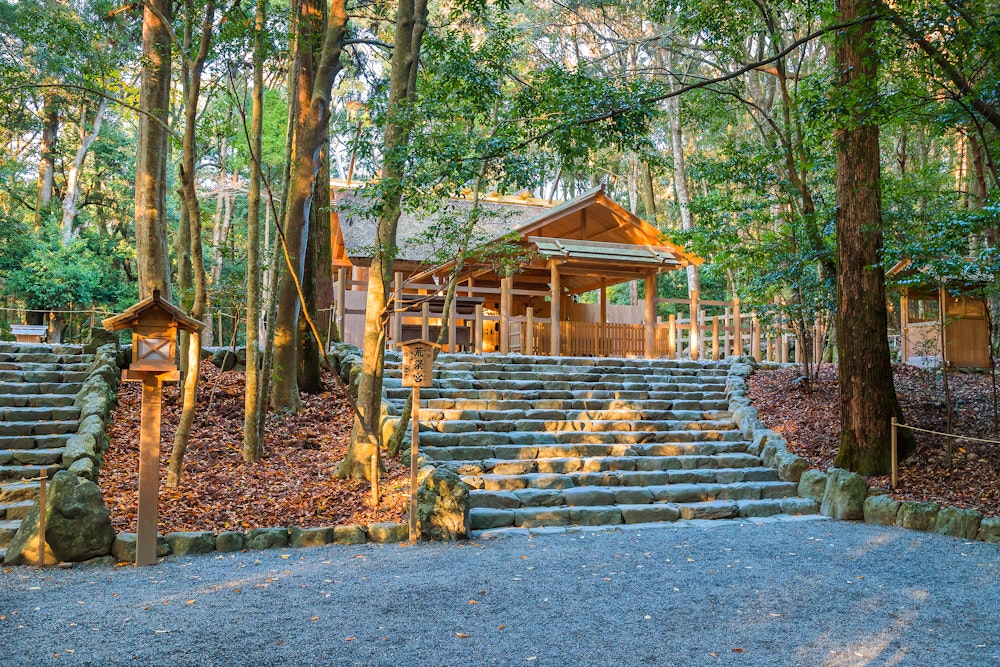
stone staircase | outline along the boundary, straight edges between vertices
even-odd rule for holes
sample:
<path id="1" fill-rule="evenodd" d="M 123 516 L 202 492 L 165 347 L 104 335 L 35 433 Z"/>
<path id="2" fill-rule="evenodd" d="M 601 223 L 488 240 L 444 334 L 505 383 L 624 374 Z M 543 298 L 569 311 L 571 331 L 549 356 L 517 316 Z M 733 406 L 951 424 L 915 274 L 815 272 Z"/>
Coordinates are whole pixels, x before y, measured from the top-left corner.
<path id="1" fill-rule="evenodd" d="M 45 470 L 49 478 L 63 468 L 62 456 L 68 436 L 75 433 L 79 424 L 79 409 L 72 404 L 86 377 L 86 371 L 95 356 L 83 354 L 81 346 L 14 343 L 0 343 L 0 557 L 19 527 L 21 519 L 37 498 L 41 471 Z"/>
<path id="2" fill-rule="evenodd" d="M 429 463 L 456 471 L 472 488 L 472 531 L 544 531 L 567 526 L 606 526 L 671 521 L 817 513 L 815 501 L 797 497 L 797 483 L 779 481 L 776 471 L 747 452 L 749 445 L 733 422 L 726 391 L 727 363 L 662 360 L 506 356 L 441 355 L 436 364 L 434 388 L 421 389 L 421 455 Z M 386 355 L 385 397 L 397 415 L 410 391 L 401 387 L 398 353 Z"/>

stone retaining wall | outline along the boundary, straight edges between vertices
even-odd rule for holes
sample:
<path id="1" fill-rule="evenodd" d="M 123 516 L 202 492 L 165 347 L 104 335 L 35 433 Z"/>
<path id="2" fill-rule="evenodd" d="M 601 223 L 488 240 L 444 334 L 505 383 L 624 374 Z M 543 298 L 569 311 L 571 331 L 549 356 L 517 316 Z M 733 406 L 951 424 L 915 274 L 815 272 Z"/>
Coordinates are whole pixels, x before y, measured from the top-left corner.
<path id="1" fill-rule="evenodd" d="M 826 471 L 811 468 L 807 460 L 788 451 L 786 440 L 778 433 L 765 427 L 757 417 L 758 412 L 747 396 L 747 379 L 759 366 L 751 357 L 737 357 L 730 366 L 727 388 L 733 420 L 752 444 L 748 452 L 761 457 L 764 465 L 775 468 L 781 480 L 798 482 L 798 496 L 815 500 L 820 506 L 821 514 L 843 520 L 861 520 L 876 525 L 894 525 L 911 529 L 927 531 L 969 540 L 973 539 L 1000 544 L 1000 517 L 984 517 L 976 510 L 944 506 L 929 502 L 899 501 L 892 498 L 887 490 L 870 488 L 864 477 L 838 468 L 831 468 Z"/>

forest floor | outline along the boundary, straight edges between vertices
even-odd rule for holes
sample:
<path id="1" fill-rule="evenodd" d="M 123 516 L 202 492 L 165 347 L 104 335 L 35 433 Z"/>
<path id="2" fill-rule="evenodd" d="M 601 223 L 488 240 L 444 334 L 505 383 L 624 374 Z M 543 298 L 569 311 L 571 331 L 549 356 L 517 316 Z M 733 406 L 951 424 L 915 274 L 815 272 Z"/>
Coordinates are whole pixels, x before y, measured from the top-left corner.
<path id="1" fill-rule="evenodd" d="M 199 389 L 198 410 L 184 462 L 181 488 L 165 488 L 165 471 L 180 412 L 179 387 L 175 384 L 165 386 L 163 404 L 159 532 L 207 530 L 218 531 L 294 525 L 305 527 L 362 524 L 387 521 L 404 522 L 408 489 L 408 469 L 397 460 L 386 461 L 387 472 L 382 479 L 380 507 L 372 508 L 369 483 L 336 478 L 333 471 L 345 455 L 351 427 L 351 412 L 331 374 L 324 373 L 324 393 L 303 396 L 304 411 L 290 416 L 269 415 L 266 422 L 265 456 L 258 464 L 245 464 L 242 454 L 245 373 L 233 370 L 224 373 L 205 360 Z M 138 450 L 141 384 L 122 382 L 109 431 L 111 440 L 102 471 L 101 485 L 116 531 L 136 531 Z M 209 399 L 217 380 L 214 401 L 209 411 Z"/>
<path id="2" fill-rule="evenodd" d="M 825 364 L 810 394 L 796 379 L 802 376 L 798 367 L 754 373 L 750 378 L 748 395 L 760 411 L 759 417 L 766 426 L 779 432 L 788 442 L 789 450 L 809 460 L 815 468 L 825 469 L 833 465 L 840 437 L 838 379 L 837 368 Z M 899 488 L 892 494 L 896 499 L 926 501 L 979 510 L 983 515 L 1000 516 L 1000 444 L 953 439 L 952 466 L 947 465 L 945 436 L 914 432 L 918 447 L 915 453 L 900 463 Z M 955 373 L 948 374 L 953 406 L 953 434 L 997 441 L 1000 437 L 995 429 L 992 379 L 988 373 Z M 894 368 L 895 384 L 907 424 L 928 430 L 945 431 L 946 413 L 941 372 L 900 365 Z M 890 477 L 873 477 L 868 479 L 870 485 L 885 488 L 890 486 Z"/>

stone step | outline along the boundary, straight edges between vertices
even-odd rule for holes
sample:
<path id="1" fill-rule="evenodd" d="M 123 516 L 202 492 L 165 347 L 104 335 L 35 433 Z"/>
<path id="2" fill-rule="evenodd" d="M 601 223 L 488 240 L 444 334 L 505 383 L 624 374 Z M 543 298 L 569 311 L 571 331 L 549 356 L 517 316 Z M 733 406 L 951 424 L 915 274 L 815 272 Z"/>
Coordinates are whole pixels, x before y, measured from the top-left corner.
<path id="1" fill-rule="evenodd" d="M 550 400 L 648 400 L 671 403 L 671 409 L 714 410 L 724 410 L 728 408 L 728 403 L 723 392 L 709 392 L 693 391 L 689 393 L 679 393 L 674 391 L 616 390 L 602 390 L 584 389 L 571 391 L 565 390 L 551 390 L 511 391 L 428 388 L 421 390 L 421 400 L 441 399 L 448 400 L 524 401 L 530 404 Z M 406 400 L 412 393 L 409 388 L 399 388 L 385 387 L 386 398 L 398 401 Z"/>
<path id="2" fill-rule="evenodd" d="M 24 501 L 32 501 L 38 497 L 39 489 L 39 482 L 35 480 L 19 481 L 0 484 L 0 503 L 7 505 Z"/>
<path id="3" fill-rule="evenodd" d="M 61 464 L 64 448 L 54 448 L 16 449 L 0 449 L 0 465 L 16 464 L 29 465 L 42 465 Z"/>
<path id="4" fill-rule="evenodd" d="M 13 407 L 65 407 L 72 406 L 76 397 L 75 394 L 0 394 L 0 408 Z"/>
<path id="5" fill-rule="evenodd" d="M 421 401 L 421 417 L 424 410 L 461 410 L 502 412 L 503 411 L 556 410 L 571 412 L 592 411 L 645 412 L 675 412 L 674 401 L 666 400 L 631 400 L 609 399 L 542 399 L 530 401 L 526 400 L 494 400 L 470 398 L 438 398 Z M 725 395 L 720 391 L 717 400 L 722 401 Z M 723 409 L 710 412 L 725 412 Z"/>
<path id="6" fill-rule="evenodd" d="M 551 408 L 537 408 L 494 410 L 486 409 L 471 410 L 467 409 L 434 409 L 421 407 L 420 418 L 423 430 L 425 423 L 427 430 L 442 430 L 439 424 L 449 422 L 453 424 L 451 431 L 466 430 L 480 430 L 482 424 L 492 422 L 515 422 L 523 420 L 563 420 L 574 421 L 669 422 L 688 421 L 692 422 L 729 420 L 732 413 L 725 411 L 671 410 L 638 409 L 598 410 L 563 410 Z M 477 414 L 476 419 L 466 420 L 463 415 Z"/>
<path id="7" fill-rule="evenodd" d="M 656 457 L 709 456 L 717 454 L 746 452 L 748 445 L 746 441 L 692 441 L 687 442 L 636 444 L 596 443 L 588 444 L 528 444 L 498 445 L 490 447 L 476 446 L 426 447 L 421 443 L 420 453 L 432 461 L 481 461 L 491 459 L 512 461 L 519 460 L 545 458 L 612 457 Z"/>
<path id="8" fill-rule="evenodd" d="M 75 433 L 79 426 L 79 420 L 30 421 L 20 421 L 0 422 L 0 442 L 5 437 L 18 437 Z"/>
<path id="9" fill-rule="evenodd" d="M 705 455 L 651 456 L 632 455 L 616 456 L 582 456 L 499 459 L 438 461 L 438 465 L 465 475 L 499 474 L 554 473 L 621 471 L 661 472 L 666 471 L 729 470 L 738 469 L 742 471 L 734 481 L 742 481 L 753 469 L 755 481 L 776 480 L 776 473 L 773 469 L 760 466 L 760 458 L 743 452 Z M 677 481 L 690 481 L 680 479 L 681 475 L 677 475 Z"/>
<path id="10" fill-rule="evenodd" d="M 6 382 L 0 381 L 0 394 L 77 394 L 80 390 L 82 386 L 82 382 L 56 382 L 52 383 L 46 382 L 37 383 L 19 382 Z"/>
<path id="11" fill-rule="evenodd" d="M 467 379 L 435 379 L 433 388 L 444 389 L 518 391 L 577 391 L 581 390 L 630 391 L 720 391 L 724 389 L 726 378 L 672 378 L 662 381 L 658 378 L 654 381 L 628 381 L 624 382 L 578 379 L 569 379 L 561 377 L 537 378 L 520 380 L 471 378 Z M 401 378 L 388 376 L 383 379 L 383 386 L 387 388 L 402 388 Z M 0 380 L 6 379 L 2 374 L 15 371 L 0 371 Z M 50 380 L 31 380 L 35 381 L 52 381 Z"/>
<path id="12" fill-rule="evenodd" d="M 514 491 L 521 489 L 566 490 L 570 489 L 604 487 L 627 488 L 634 487 L 653 491 L 653 499 L 677 502 L 690 502 L 694 500 L 783 497 L 797 494 L 797 484 L 772 480 L 745 480 L 746 476 L 768 476 L 763 470 L 751 469 L 749 473 L 739 469 L 719 470 L 698 470 L 570 472 L 566 473 L 532 473 L 504 475 L 490 474 L 463 476 L 463 480 L 475 490 L 494 491 Z M 575 504 L 568 501 L 563 504 Z"/>
<path id="13" fill-rule="evenodd" d="M 788 514 L 797 515 L 818 513 L 818 508 L 814 500 L 794 497 L 769 499 L 746 499 L 681 502 L 626 503 L 601 505 L 586 505 L 536 506 L 509 508 L 476 507 L 470 511 L 471 530 L 512 527 L 530 528 L 548 526 L 565 526 L 578 525 L 597 526 L 690 520 L 748 518 Z"/>
<path id="14" fill-rule="evenodd" d="M 618 431 L 563 431 L 501 432 L 445 433 L 434 431 L 420 434 L 420 444 L 429 447 L 470 447 L 487 448 L 506 445 L 591 444 L 646 444 L 702 441 L 736 441 L 741 439 L 742 433 L 731 428 L 714 430 L 658 430 Z M 464 458 L 482 459 L 491 457 L 478 455 Z"/>
<path id="15" fill-rule="evenodd" d="M 726 363 L 698 360 L 656 358 L 658 359 L 595 357 L 569 357 L 529 356 L 518 354 L 501 355 L 492 353 L 483 355 L 467 354 L 445 354 L 438 355 L 436 362 L 441 365 L 464 368 L 487 368 L 493 366 L 504 368 L 522 368 L 526 366 L 539 366 L 585 368 L 589 367 L 606 368 L 653 369 L 661 368 L 673 369 L 717 370 L 729 368 Z M 401 355 L 396 351 L 387 351 L 385 355 L 386 366 L 399 365 Z"/>
<path id="16" fill-rule="evenodd" d="M 34 372 L 43 371 L 61 371 L 84 372 L 90 368 L 90 363 L 52 363 L 20 362 L 12 359 L 8 361 L 0 361 L 0 370 L 5 371 L 30 371 Z"/>
<path id="17" fill-rule="evenodd" d="M 13 520 L 19 520 L 23 519 L 35 502 L 34 498 L 0 503 L 0 519 Z"/>
<path id="18" fill-rule="evenodd" d="M 0 480 L 33 479 L 38 478 L 44 468 L 50 479 L 57 472 L 63 469 L 61 465 L 0 465 Z"/>
<path id="19" fill-rule="evenodd" d="M 528 411 L 525 418 L 516 418 L 512 416 L 495 418 L 482 412 L 477 413 L 478 419 L 466 419 L 468 411 L 445 411 L 441 413 L 429 413 L 427 421 L 423 419 L 425 413 L 421 413 L 421 433 L 470 433 L 496 431 L 505 432 L 589 432 L 703 430 L 731 430 L 737 427 L 730 419 L 704 419 L 699 412 L 689 419 L 623 419 L 581 418 L 565 413 L 540 411 Z M 560 421 L 559 416 L 567 417 Z"/>
<path id="20" fill-rule="evenodd" d="M 6 549 L 6 548 L 13 539 L 21 523 L 20 519 L 14 520 L 0 520 L 0 548 Z"/>
<path id="21" fill-rule="evenodd" d="M 698 370 L 692 369 L 612 368 L 556 366 L 523 366 L 508 368 L 497 366 L 466 369 L 451 365 L 435 364 L 434 375 L 435 380 L 460 379 L 466 380 L 555 381 L 561 380 L 574 381 L 620 382 L 631 382 L 648 381 L 667 382 L 716 381 L 727 378 L 727 369 Z M 400 377 L 402 369 L 398 366 L 386 366 L 385 377 Z"/>
<path id="22" fill-rule="evenodd" d="M 87 377 L 86 372 L 82 371 L 65 371 L 61 370 L 49 371 L 9 370 L 0 370 L 0 382 L 11 383 L 29 383 L 33 384 L 50 383 L 82 383 Z"/>
<path id="23" fill-rule="evenodd" d="M 71 406 L 63 406 L 61 407 L 8 407 L 0 408 L 0 421 L 10 423 L 47 421 L 65 421 L 78 419 L 80 412 L 79 408 Z"/>
<path id="24" fill-rule="evenodd" d="M 65 447 L 67 440 L 78 429 L 75 425 L 68 428 L 62 433 L 27 435 L 8 435 L 0 436 L 0 450 L 13 449 L 25 450 L 36 449 L 49 449 Z M 50 428 L 56 428 L 65 423 L 51 422 L 43 424 Z"/>

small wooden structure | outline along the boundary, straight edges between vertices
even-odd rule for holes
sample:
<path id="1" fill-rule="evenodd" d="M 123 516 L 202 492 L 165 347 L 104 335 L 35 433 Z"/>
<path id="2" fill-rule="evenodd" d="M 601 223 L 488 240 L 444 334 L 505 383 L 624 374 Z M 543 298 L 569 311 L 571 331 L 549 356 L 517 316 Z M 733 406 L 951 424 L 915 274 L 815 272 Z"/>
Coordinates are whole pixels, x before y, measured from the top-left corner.
<path id="1" fill-rule="evenodd" d="M 10 325 L 11 332 L 15 337 L 16 342 L 29 343 L 41 343 L 46 337 L 48 333 L 48 326 L 44 325 Z"/>
<path id="2" fill-rule="evenodd" d="M 425 339 L 406 340 L 402 345 L 401 365 L 402 387 L 412 387 L 412 414 L 410 468 L 410 485 L 408 519 L 409 539 L 411 544 L 415 543 L 418 535 L 417 516 L 417 485 L 419 432 L 420 392 L 421 387 L 433 387 L 433 366 L 436 349 L 441 348 L 436 343 Z"/>
<path id="3" fill-rule="evenodd" d="M 132 364 L 122 373 L 125 381 L 139 381 L 143 383 L 141 416 L 139 478 L 139 496 L 136 561 L 137 566 L 155 563 L 158 507 L 158 494 L 162 382 L 179 381 L 180 375 L 176 365 L 176 343 L 178 330 L 194 333 L 200 330 L 202 324 L 160 297 L 159 290 L 154 290 L 153 295 L 128 308 L 124 313 L 103 320 L 102 324 L 109 332 L 128 328 L 132 329 Z"/>
<path id="4" fill-rule="evenodd" d="M 949 280 L 942 284 L 923 274 L 909 259 L 903 259 L 886 273 L 887 278 L 899 279 L 908 276 L 912 279 L 909 284 L 900 285 L 901 359 L 903 363 L 919 366 L 940 366 L 942 349 L 940 323 L 942 307 L 944 311 L 945 331 L 944 353 L 946 362 L 953 367 L 986 368 L 990 366 L 990 335 L 986 314 L 986 305 L 981 298 L 962 293 L 969 286 L 967 281 Z"/>

